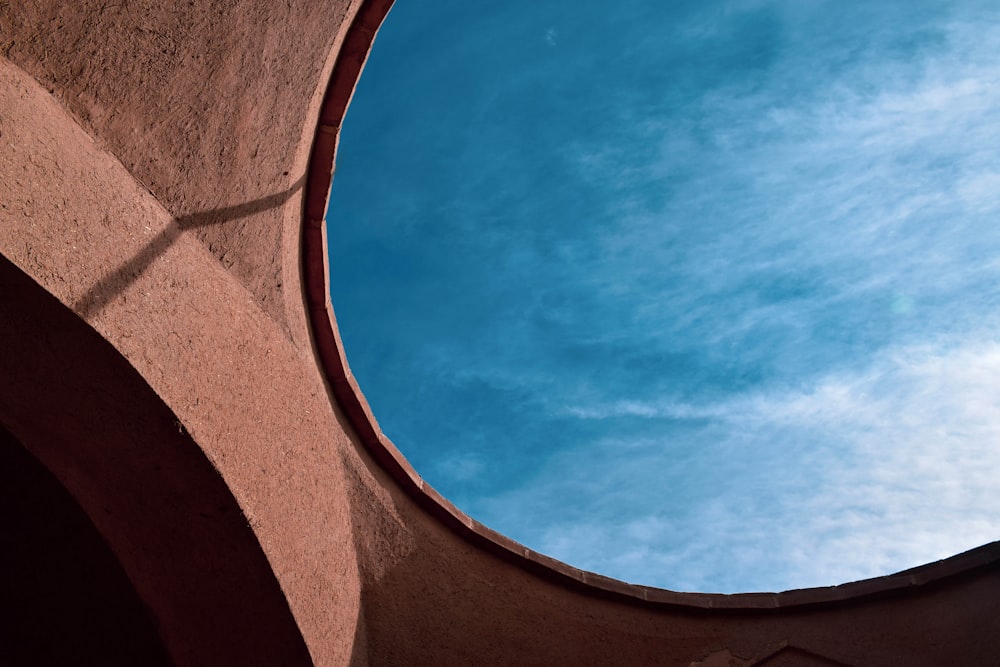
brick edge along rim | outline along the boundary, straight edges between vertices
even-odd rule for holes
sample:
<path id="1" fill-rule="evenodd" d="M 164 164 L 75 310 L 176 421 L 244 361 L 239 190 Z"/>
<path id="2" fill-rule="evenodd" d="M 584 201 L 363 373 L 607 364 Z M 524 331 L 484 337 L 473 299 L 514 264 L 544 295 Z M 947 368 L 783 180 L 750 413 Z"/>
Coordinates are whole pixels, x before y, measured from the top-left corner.
<path id="1" fill-rule="evenodd" d="M 463 539 L 546 580 L 592 595 L 647 606 L 694 611 L 754 612 L 833 605 L 857 600 L 910 592 L 987 569 L 1000 568 L 1000 541 L 992 542 L 954 556 L 897 573 L 838 585 L 768 593 L 689 593 L 633 584 L 576 568 L 524 546 L 469 517 L 424 481 L 380 428 L 349 367 L 331 303 L 329 285 L 326 216 L 341 125 L 377 32 L 395 0 L 363 0 L 346 36 L 327 85 L 308 164 L 301 239 L 301 265 L 304 295 L 315 353 L 332 395 L 369 454 L 418 505 Z"/>

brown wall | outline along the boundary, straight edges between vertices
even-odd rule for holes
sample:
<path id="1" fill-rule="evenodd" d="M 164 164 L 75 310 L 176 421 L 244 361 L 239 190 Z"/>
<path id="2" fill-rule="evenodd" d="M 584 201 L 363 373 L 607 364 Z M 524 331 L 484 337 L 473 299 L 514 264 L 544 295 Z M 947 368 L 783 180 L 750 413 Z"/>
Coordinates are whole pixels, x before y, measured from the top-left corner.
<path id="1" fill-rule="evenodd" d="M 0 428 L 0 548 L 0 571 L 3 575 L 5 621 L 0 627 L 0 662 L 6 665 L 57 664 L 95 664 L 126 667 L 139 664 L 154 667 L 169 664 L 163 644 L 149 614 L 121 566 L 90 521 L 63 486 L 6 429 Z"/>
<path id="2" fill-rule="evenodd" d="M 108 546 L 175 664 L 456 665 L 460 664 L 997 665 L 1000 640 L 1000 549 L 995 545 L 905 574 L 828 589 L 742 596 L 694 595 L 630 586 L 557 563 L 493 533 L 459 512 L 424 484 L 377 428 L 342 357 L 328 299 L 323 220 L 340 121 L 389 0 L 181 2 L 0 1 L 0 282 L 5 318 L 0 324 L 0 423 L 65 488 Z"/>

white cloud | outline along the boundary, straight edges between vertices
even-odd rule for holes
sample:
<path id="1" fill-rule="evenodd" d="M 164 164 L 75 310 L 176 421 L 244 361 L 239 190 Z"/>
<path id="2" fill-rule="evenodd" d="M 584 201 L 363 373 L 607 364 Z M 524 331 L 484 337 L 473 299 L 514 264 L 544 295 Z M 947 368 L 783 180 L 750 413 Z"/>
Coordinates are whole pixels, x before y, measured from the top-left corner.
<path id="1" fill-rule="evenodd" d="M 441 476 L 453 482 L 467 482 L 480 476 L 486 469 L 486 465 L 480 456 L 467 453 L 459 453 L 452 456 L 447 457 L 437 462 L 434 467 L 436 476 Z"/>
<path id="2" fill-rule="evenodd" d="M 501 287 L 493 297 L 469 297 L 504 314 L 500 320 L 479 319 L 441 344 L 426 346 L 415 375 L 488 382 L 577 427 L 589 437 L 569 442 L 543 428 L 537 470 L 502 477 L 516 486 L 490 499 L 469 499 L 474 516 L 539 550 L 612 576 L 681 589 L 746 590 L 829 584 L 901 569 L 1000 537 L 1000 330 L 995 313 L 1000 305 L 1000 29 L 995 21 L 944 25 L 942 41 L 910 58 L 879 54 L 888 32 L 907 37 L 906 26 L 893 23 L 863 44 L 873 52 L 854 59 L 833 46 L 840 69 L 812 70 L 826 56 L 810 44 L 792 45 L 765 70 L 732 70 L 687 97 L 671 89 L 644 105 L 629 105 L 627 96 L 598 94 L 598 103 L 622 110 L 613 132 L 592 131 L 564 150 L 579 172 L 558 187 L 609 207 L 575 227 L 532 210 L 531 225 L 560 239 L 541 253 L 523 227 L 487 217 L 479 195 L 501 191 L 517 178 L 533 178 L 529 163 L 500 178 L 463 175 L 469 210 L 453 213 L 491 252 L 484 254 Z M 633 382 L 618 361 L 651 366 L 666 377 L 675 367 L 657 364 L 657 355 L 693 361 L 681 370 L 715 392 L 667 391 L 649 371 Z M 462 453 L 437 457 L 429 470 L 471 488 L 499 465 Z M 764 369 L 759 379 L 738 387 L 719 386 L 739 374 L 703 370 L 719 359 L 740 371 Z M 700 39 L 716 37 L 731 17 L 716 13 L 687 27 Z M 776 278 L 807 295 L 769 299 L 767 282 Z M 510 424 L 492 425 L 497 447 L 526 445 L 509 443 Z M 487 453 L 484 435 L 469 432 L 460 446 Z M 534 34 L 554 45 L 559 35 L 541 25 Z M 419 309 L 411 316 L 416 329 L 431 318 Z M 464 285 L 465 276 L 449 276 L 448 285 Z M 541 68 L 531 76 L 550 82 Z"/>
<path id="3" fill-rule="evenodd" d="M 1000 537 L 1000 329 L 995 312 L 1000 304 L 1000 240 L 995 227 L 1000 208 L 1000 30 L 990 25 L 946 25 L 944 44 L 917 62 L 862 60 L 813 96 L 783 98 L 768 86 L 747 92 L 739 82 L 701 98 L 699 120 L 633 118 L 639 141 L 660 141 L 660 157 L 645 165 L 617 164 L 628 153 L 619 146 L 579 146 L 581 178 L 621 189 L 625 203 L 614 223 L 598 233 L 599 260 L 587 266 L 584 284 L 613 303 L 630 303 L 629 315 L 601 327 L 578 327 L 585 340 L 670 352 L 693 338 L 713 350 L 731 340 L 753 339 L 760 326 L 778 323 L 808 339 L 818 315 L 851 314 L 875 303 L 899 328 L 878 345 L 863 345 L 839 366 L 722 399 L 651 398 L 645 386 L 623 395 L 603 392 L 600 385 L 562 389 L 530 364 L 483 362 L 474 371 L 537 388 L 559 415 L 612 428 L 626 419 L 692 424 L 684 435 L 626 440 L 609 435 L 567 447 L 523 487 L 477 504 L 477 516 L 535 547 L 583 567 L 626 579 L 684 589 L 747 590 L 823 585 L 883 574 L 940 558 Z M 713 297 L 754 281 L 755 272 L 797 268 L 823 287 L 806 302 L 729 302 L 725 318 L 713 315 Z M 687 179 L 650 211 L 635 203 L 631 187 L 660 178 L 668 189 L 679 169 Z M 623 387 L 621 376 L 599 376 L 611 390 Z M 688 245 L 689 236 L 704 232 L 704 243 Z"/>
<path id="4" fill-rule="evenodd" d="M 722 474 L 687 480 L 696 499 L 689 503 L 678 480 L 703 474 L 668 447 L 606 442 L 601 446 L 621 454 L 615 470 L 606 468 L 600 451 L 575 451 L 553 463 L 530 487 L 496 498 L 490 513 L 503 524 L 520 524 L 536 537 L 533 546 L 576 565 L 629 580 L 681 589 L 768 590 L 831 584 L 884 574 L 942 558 L 1000 537 L 1000 337 L 986 334 L 980 338 L 889 350 L 863 372 L 831 374 L 805 390 L 758 393 L 704 406 L 664 403 L 621 402 L 608 408 L 578 408 L 570 411 L 577 418 L 598 419 L 618 414 L 655 419 L 707 418 L 723 426 L 724 439 L 699 454 L 714 460 Z M 533 513 L 548 503 L 570 502 L 581 487 L 605 496 L 582 513 L 564 512 L 570 519 L 559 522 L 560 508 L 550 507 L 542 525 L 533 525 Z M 580 463 L 591 455 L 596 471 Z"/>

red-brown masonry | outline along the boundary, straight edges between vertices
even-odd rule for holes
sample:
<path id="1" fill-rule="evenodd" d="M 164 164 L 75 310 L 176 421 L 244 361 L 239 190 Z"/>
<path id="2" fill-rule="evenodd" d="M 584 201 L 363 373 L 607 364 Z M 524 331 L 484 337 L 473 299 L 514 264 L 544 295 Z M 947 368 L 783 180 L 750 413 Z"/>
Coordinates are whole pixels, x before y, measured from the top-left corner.
<path id="1" fill-rule="evenodd" d="M 328 294 L 325 214 L 340 124 L 389 0 L 193 3 L 42 2 L 0 3 L 0 246 L 7 336 L 0 352 L 0 423 L 65 487 L 116 557 L 175 664 L 470 665 L 994 665 L 1000 648 L 1000 546 L 992 545 L 905 573 L 828 588 L 732 596 L 680 593 L 629 584 L 572 568 L 502 537 L 461 512 L 424 482 L 381 432 L 344 359 Z M 156 465 L 176 473 L 172 483 L 157 477 Z M 84 437 L 98 427 L 105 438 Z"/>

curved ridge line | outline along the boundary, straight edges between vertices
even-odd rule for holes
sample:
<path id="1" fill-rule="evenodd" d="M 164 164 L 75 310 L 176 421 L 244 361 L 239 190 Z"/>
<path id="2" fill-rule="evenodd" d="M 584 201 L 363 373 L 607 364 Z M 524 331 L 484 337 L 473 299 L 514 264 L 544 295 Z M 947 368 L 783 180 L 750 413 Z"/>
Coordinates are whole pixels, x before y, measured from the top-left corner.
<path id="1" fill-rule="evenodd" d="M 308 169 L 302 231 L 302 269 L 312 337 L 322 370 L 338 404 L 369 454 L 417 504 L 462 538 L 500 558 L 545 579 L 591 595 L 650 606 L 695 611 L 760 612 L 846 603 L 855 600 L 909 591 L 986 568 L 1000 569 L 1000 540 L 951 557 L 894 574 L 836 585 L 771 593 L 688 593 L 630 583 L 574 567 L 535 551 L 467 516 L 424 480 L 380 428 L 347 363 L 329 294 L 327 237 L 325 221 L 341 125 L 378 30 L 395 0 L 363 0 L 346 36 L 334 66 L 321 109 Z"/>

